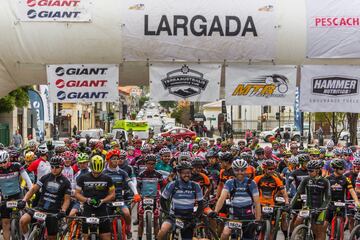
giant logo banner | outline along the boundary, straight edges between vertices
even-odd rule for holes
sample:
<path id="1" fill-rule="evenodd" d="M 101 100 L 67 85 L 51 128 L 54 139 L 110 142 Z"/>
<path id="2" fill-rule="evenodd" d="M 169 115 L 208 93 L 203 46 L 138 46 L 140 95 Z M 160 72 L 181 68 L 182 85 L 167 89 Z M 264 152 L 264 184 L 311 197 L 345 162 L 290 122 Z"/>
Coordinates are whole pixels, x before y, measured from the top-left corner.
<path id="1" fill-rule="evenodd" d="M 32 114 L 35 116 L 36 120 L 35 126 L 36 136 L 36 140 L 40 142 L 44 140 L 45 133 L 44 126 L 45 128 L 44 115 L 44 107 L 42 99 L 40 95 L 37 91 L 30 89 L 32 90 L 28 90 L 28 92 L 31 108 Z"/>
<path id="2" fill-rule="evenodd" d="M 45 21 L 68 22 L 91 22 L 91 9 L 90 11 L 91 1 L 89 0 L 16 0 L 16 12 L 17 16 L 20 21 Z"/>
<path id="3" fill-rule="evenodd" d="M 234 60 L 263 59 L 267 60 L 275 58 L 276 31 L 275 26 L 275 0 L 224 0 L 220 1 L 210 0 L 149 0 L 141 2 L 134 0 L 121 0 L 121 12 L 123 27 L 122 35 L 123 55 L 127 60 L 171 60 L 176 59 L 192 61 L 200 59 L 206 61 L 215 60 L 213 61 Z"/>
<path id="4" fill-rule="evenodd" d="M 226 67 L 225 94 L 226 104 L 231 105 L 271 105 L 292 106 L 295 100 L 296 82 L 297 70 L 296 66 L 266 65 L 242 65 L 233 63 L 235 64 L 230 64 Z"/>
<path id="5" fill-rule="evenodd" d="M 54 103 L 58 103 L 69 102 L 73 103 L 84 102 L 107 102 L 118 101 L 119 97 L 118 90 L 118 86 L 119 72 L 118 65 L 90 64 L 83 65 L 47 65 L 47 74 L 49 89 L 49 100 Z"/>
<path id="6" fill-rule="evenodd" d="M 301 69 L 300 109 L 305 112 L 360 112 L 360 96 L 359 92 L 360 78 L 360 69 L 358 66 L 336 65 L 304 65 Z"/>
<path id="7" fill-rule="evenodd" d="M 157 63 L 153 63 L 150 67 L 150 95 L 153 100 L 160 101 L 172 101 L 185 100 L 203 102 L 219 101 L 221 72 L 221 64 L 199 64 Z"/>
<path id="8" fill-rule="evenodd" d="M 360 58 L 360 46 L 359 42 L 360 36 L 360 17 L 359 13 L 360 9 L 360 1 L 348 0 L 306 0 L 307 8 L 307 56 L 310 58 Z"/>

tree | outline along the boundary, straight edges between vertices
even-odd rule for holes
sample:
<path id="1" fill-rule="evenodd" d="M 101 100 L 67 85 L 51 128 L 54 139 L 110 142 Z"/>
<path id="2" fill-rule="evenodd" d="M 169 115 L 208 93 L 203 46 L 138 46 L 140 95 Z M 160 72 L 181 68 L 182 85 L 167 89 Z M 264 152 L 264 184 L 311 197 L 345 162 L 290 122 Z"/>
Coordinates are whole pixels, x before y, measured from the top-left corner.
<path id="1" fill-rule="evenodd" d="M 357 129 L 358 113 L 346 113 L 347 119 L 349 124 L 350 142 L 353 145 L 357 145 Z"/>
<path id="2" fill-rule="evenodd" d="M 176 119 L 175 120 L 175 121 L 184 125 L 189 125 L 190 121 L 190 110 L 189 106 L 177 106 L 179 107 L 175 108 L 171 114 L 171 117 Z"/>
<path id="3" fill-rule="evenodd" d="M 344 113 L 315 113 L 316 122 L 317 121 L 324 122 L 326 121 L 329 125 L 331 129 L 332 134 L 332 138 L 335 144 L 337 144 L 340 136 L 341 132 L 345 130 L 345 120 L 346 114 Z"/>
<path id="4" fill-rule="evenodd" d="M 175 101 L 160 101 L 159 104 L 168 111 L 170 110 L 171 107 L 172 109 L 176 107 L 177 106 L 177 102 Z"/>
<path id="5" fill-rule="evenodd" d="M 15 106 L 19 108 L 25 107 L 28 106 L 29 102 L 28 92 L 27 91 L 33 87 L 25 86 L 25 87 L 21 87 L 17 89 L 12 91 L 6 96 L 2 98 L 0 98 L 0 113 L 9 112 L 13 111 L 15 107 Z"/>
<path id="6" fill-rule="evenodd" d="M 141 107 L 143 106 L 145 102 L 149 100 L 149 97 L 143 96 L 141 98 L 140 96 L 139 103 L 139 108 L 143 108 Z"/>

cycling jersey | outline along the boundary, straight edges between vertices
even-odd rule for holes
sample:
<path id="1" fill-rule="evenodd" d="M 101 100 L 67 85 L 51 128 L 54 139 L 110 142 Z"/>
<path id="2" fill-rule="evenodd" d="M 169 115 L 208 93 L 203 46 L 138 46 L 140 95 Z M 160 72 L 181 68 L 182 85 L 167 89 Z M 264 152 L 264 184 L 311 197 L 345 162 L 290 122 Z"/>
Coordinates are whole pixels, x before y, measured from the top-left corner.
<path id="1" fill-rule="evenodd" d="M 26 172 L 22 166 L 18 163 L 13 162 L 9 163 L 7 168 L 0 168 L 0 190 L 3 197 L 10 197 L 21 193 L 20 180 L 20 176 L 22 176 L 27 182 L 31 187 L 31 182 Z"/>
<path id="2" fill-rule="evenodd" d="M 346 194 L 347 190 L 349 190 L 353 188 L 352 184 L 350 179 L 342 175 L 337 177 L 333 174 L 327 177 L 330 183 L 331 193 L 331 200 L 334 201 L 340 201 L 344 202 L 346 199 Z"/>
<path id="3" fill-rule="evenodd" d="M 173 170 L 173 169 L 170 165 L 165 163 L 161 160 L 157 162 L 155 166 L 155 170 L 156 170 L 161 173 L 164 179 L 165 179 L 170 175 Z"/>
<path id="4" fill-rule="evenodd" d="M 40 198 L 37 207 L 47 212 L 54 213 L 59 212 L 62 203 L 65 195 L 71 195 L 71 188 L 69 180 L 65 176 L 61 175 L 60 176 L 56 176 L 50 173 L 44 176 L 38 180 L 36 184 L 40 187 Z"/>
<path id="5" fill-rule="evenodd" d="M 255 176 L 254 180 L 257 184 L 259 192 L 260 199 L 260 203 L 263 205 L 275 205 L 275 199 L 274 199 L 276 194 L 279 190 L 283 190 L 284 188 L 283 182 L 280 179 L 280 178 L 274 175 L 269 176 L 265 175 Z"/>
<path id="6" fill-rule="evenodd" d="M 246 169 L 245 173 L 248 175 L 246 176 L 252 179 L 254 178 L 256 174 L 256 170 L 253 166 L 249 165 Z"/>
<path id="7" fill-rule="evenodd" d="M 163 179 L 162 174 L 157 171 L 156 170 L 152 171 L 145 170 L 139 174 L 138 179 L 137 177 L 138 183 L 138 188 L 140 189 L 140 193 L 142 197 L 158 197 L 160 189 L 165 185 L 165 181 Z"/>
<path id="8" fill-rule="evenodd" d="M 121 169 L 119 168 L 118 168 L 114 170 L 107 167 L 103 172 L 103 174 L 110 176 L 114 184 L 115 188 L 115 199 L 118 200 L 123 200 L 124 198 L 124 192 L 125 187 L 131 180 L 127 173 Z"/>
<path id="9" fill-rule="evenodd" d="M 301 169 L 302 168 L 298 169 L 297 169 L 290 174 L 289 179 L 289 184 L 290 184 L 294 183 L 296 188 L 298 188 L 302 180 L 309 176 L 307 170 Z"/>
<path id="10" fill-rule="evenodd" d="M 98 177 L 94 177 L 92 173 L 90 172 L 85 174 L 84 174 L 77 178 L 77 184 L 76 188 L 82 191 L 83 196 L 87 198 L 94 198 L 98 200 L 100 200 L 104 198 L 108 195 L 110 190 L 114 189 L 114 185 L 112 179 L 108 176 L 104 174 L 100 174 Z"/>
<path id="11" fill-rule="evenodd" d="M 248 207 L 253 205 L 253 202 L 252 197 L 257 196 L 259 196 L 259 192 L 256 184 L 253 180 L 249 180 L 249 178 L 245 177 L 243 181 L 241 181 L 237 179 L 231 179 L 227 181 L 226 182 L 224 187 L 223 190 L 227 191 L 230 195 L 234 195 L 230 197 L 230 206 L 234 208 L 243 208 Z M 250 181 L 250 184 L 247 183 Z M 250 191 L 250 195 L 249 193 L 248 191 Z"/>
<path id="12" fill-rule="evenodd" d="M 196 201 L 203 201 L 203 194 L 201 190 L 200 185 L 192 181 L 185 182 L 181 180 L 175 180 L 166 185 L 166 186 L 162 194 L 163 199 L 171 200 L 171 212 L 176 215 L 184 216 L 191 214 L 186 216 L 191 218 L 194 211 Z"/>
<path id="13" fill-rule="evenodd" d="M 191 178 L 190 180 L 195 182 L 199 184 L 204 194 L 205 187 L 206 188 L 210 187 L 210 181 L 208 177 L 203 173 L 192 173 Z"/>
<path id="14" fill-rule="evenodd" d="M 37 178 L 38 179 L 39 179 L 43 176 L 51 172 L 51 170 L 50 163 L 46 160 L 41 157 L 39 158 L 30 164 L 27 170 L 31 172 L 34 172 Z"/>
<path id="15" fill-rule="evenodd" d="M 145 158 L 141 156 L 137 158 L 136 157 L 135 169 L 134 167 L 136 175 L 138 175 L 146 169 L 146 167 Z"/>
<path id="16" fill-rule="evenodd" d="M 74 175 L 74 171 L 72 167 L 70 166 L 68 167 L 64 166 L 62 173 L 70 182 L 71 184 L 71 188 L 74 189 L 75 187 Z"/>
<path id="17" fill-rule="evenodd" d="M 220 172 L 219 176 L 220 182 L 224 183 L 228 180 L 234 178 L 235 178 L 235 176 L 234 172 L 232 168 L 228 168 L 230 169 L 221 169 Z"/>

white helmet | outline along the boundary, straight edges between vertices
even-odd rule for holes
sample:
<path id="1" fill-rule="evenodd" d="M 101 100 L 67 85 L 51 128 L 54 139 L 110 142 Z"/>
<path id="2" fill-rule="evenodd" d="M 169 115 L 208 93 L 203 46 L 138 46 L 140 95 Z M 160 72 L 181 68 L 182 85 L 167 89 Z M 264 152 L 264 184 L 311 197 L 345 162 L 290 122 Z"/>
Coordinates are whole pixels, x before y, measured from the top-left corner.
<path id="1" fill-rule="evenodd" d="M 38 150 L 38 152 L 42 155 L 46 155 L 48 153 L 48 149 L 46 145 L 44 145 L 46 144 L 39 146 L 37 150 Z"/>
<path id="2" fill-rule="evenodd" d="M 0 151 L 0 163 L 4 163 L 8 161 L 9 159 L 9 155 L 7 151 Z"/>
<path id="3" fill-rule="evenodd" d="M 248 167 L 248 163 L 245 160 L 241 159 L 236 159 L 236 160 L 232 162 L 232 168 L 235 169 L 240 169 L 244 170 Z"/>

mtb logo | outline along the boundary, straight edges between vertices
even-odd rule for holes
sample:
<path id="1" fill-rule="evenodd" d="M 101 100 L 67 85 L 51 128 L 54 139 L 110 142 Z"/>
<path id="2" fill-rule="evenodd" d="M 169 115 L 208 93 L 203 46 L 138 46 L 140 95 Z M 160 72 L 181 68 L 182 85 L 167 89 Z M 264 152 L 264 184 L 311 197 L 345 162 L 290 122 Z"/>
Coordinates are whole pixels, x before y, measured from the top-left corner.
<path id="1" fill-rule="evenodd" d="M 161 81 L 165 90 L 168 90 L 170 94 L 180 97 L 184 99 L 190 97 L 201 94 L 201 92 L 205 90 L 208 84 L 209 80 L 203 78 L 204 74 L 198 71 L 190 69 L 188 65 L 184 64 L 181 68 L 168 72 L 166 78 L 162 79 Z"/>
<path id="2" fill-rule="evenodd" d="M 239 84 L 235 89 L 232 94 L 232 96 L 245 96 L 266 97 L 285 97 L 285 93 L 288 91 L 288 87 L 289 81 L 287 77 L 283 75 L 277 74 L 273 74 L 271 75 L 263 75 L 256 78 L 250 80 L 242 84 Z"/>
<path id="3" fill-rule="evenodd" d="M 357 94 L 358 92 L 358 85 L 359 79 L 355 78 L 348 77 L 342 76 L 328 76 L 324 77 L 317 77 L 312 79 L 312 93 L 315 94 L 333 96 L 340 96 Z"/>

